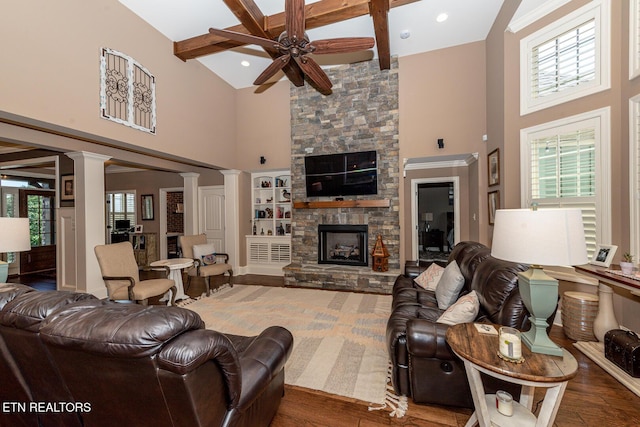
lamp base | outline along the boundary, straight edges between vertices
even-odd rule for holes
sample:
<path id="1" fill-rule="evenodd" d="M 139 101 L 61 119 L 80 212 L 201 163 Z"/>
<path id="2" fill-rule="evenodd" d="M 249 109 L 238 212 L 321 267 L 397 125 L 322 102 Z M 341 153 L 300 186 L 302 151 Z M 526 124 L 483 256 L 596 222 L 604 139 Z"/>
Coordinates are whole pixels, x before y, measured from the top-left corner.
<path id="1" fill-rule="evenodd" d="M 0 283 L 6 283 L 8 276 L 8 263 L 4 261 L 0 261 Z"/>
<path id="2" fill-rule="evenodd" d="M 519 274 L 519 288 L 524 303 L 531 315 L 529 318 L 531 326 L 530 330 L 522 334 L 522 340 L 532 352 L 557 356 L 563 356 L 563 349 L 553 342 L 547 335 L 547 318 L 552 315 L 556 308 L 558 299 L 558 281 L 545 274 L 542 268 L 533 267 L 525 272 Z"/>

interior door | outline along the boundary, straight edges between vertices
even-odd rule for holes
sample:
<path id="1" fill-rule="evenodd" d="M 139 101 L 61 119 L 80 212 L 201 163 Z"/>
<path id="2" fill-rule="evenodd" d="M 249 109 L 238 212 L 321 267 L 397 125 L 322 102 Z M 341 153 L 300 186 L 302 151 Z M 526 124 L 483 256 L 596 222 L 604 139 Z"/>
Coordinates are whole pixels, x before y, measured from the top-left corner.
<path id="1" fill-rule="evenodd" d="M 200 187 L 198 191 L 199 193 L 199 229 L 201 233 L 206 233 L 208 243 L 213 243 L 217 252 L 225 252 L 225 211 L 224 188 L 221 186 L 216 186 L 212 187 Z"/>
<path id="2" fill-rule="evenodd" d="M 18 188 L 4 187 L 0 189 L 0 193 L 2 197 L 1 206 L 1 211 L 0 216 L 5 217 L 19 217 L 18 202 Z M 8 275 L 14 275 L 19 274 L 19 257 L 15 252 L 5 254 L 6 260 L 9 263 L 8 268 L 9 268 Z"/>

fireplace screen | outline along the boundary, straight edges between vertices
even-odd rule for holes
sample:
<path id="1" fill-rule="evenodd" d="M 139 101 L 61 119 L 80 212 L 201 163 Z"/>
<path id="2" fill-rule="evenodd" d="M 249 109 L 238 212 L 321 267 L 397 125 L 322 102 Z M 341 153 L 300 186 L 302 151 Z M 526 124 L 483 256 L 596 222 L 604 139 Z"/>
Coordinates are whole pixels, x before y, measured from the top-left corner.
<path id="1" fill-rule="evenodd" d="M 368 225 L 338 225 L 320 224 L 318 228 L 319 239 L 318 240 L 318 264 L 330 264 L 362 266 L 368 266 Z"/>

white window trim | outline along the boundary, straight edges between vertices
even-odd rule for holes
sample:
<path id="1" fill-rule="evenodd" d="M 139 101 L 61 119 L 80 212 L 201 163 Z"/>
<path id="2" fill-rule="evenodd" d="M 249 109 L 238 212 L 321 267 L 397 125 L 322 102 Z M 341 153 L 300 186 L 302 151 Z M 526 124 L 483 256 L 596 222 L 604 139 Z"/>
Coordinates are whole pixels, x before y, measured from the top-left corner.
<path id="1" fill-rule="evenodd" d="M 630 80 L 640 75 L 640 0 L 630 0 L 629 27 L 629 78 Z"/>
<path id="2" fill-rule="evenodd" d="M 595 110 L 535 126 L 520 130 L 520 157 L 521 179 L 521 205 L 524 209 L 529 207 L 531 199 L 531 178 L 530 174 L 531 154 L 529 147 L 529 142 L 533 135 L 545 131 L 555 134 L 559 133 L 559 128 L 569 126 L 574 128 L 577 123 L 590 120 L 596 120 L 595 133 L 597 141 L 596 146 L 596 214 L 598 218 L 596 232 L 597 243 L 610 244 L 612 236 L 611 211 L 611 156 L 610 151 L 611 143 L 610 106 L 601 109 Z"/>
<path id="3" fill-rule="evenodd" d="M 106 200 L 108 200 L 108 195 L 113 194 L 124 194 L 129 193 L 133 194 L 134 202 L 134 207 L 135 219 L 133 224 L 131 224 L 132 227 L 138 224 L 138 204 L 137 193 L 135 189 L 130 190 L 109 190 L 105 192 Z M 109 221 L 110 210 L 111 208 L 109 203 L 105 203 L 105 218 L 108 223 Z"/>
<path id="4" fill-rule="evenodd" d="M 521 40 L 520 45 L 520 113 L 524 115 L 611 88 L 610 69 L 610 43 L 611 9 L 610 0 L 595 0 Z M 531 93 L 531 77 L 532 52 L 535 47 L 560 35 L 592 19 L 595 19 L 596 43 L 596 77 L 593 82 L 582 84 L 542 98 L 532 98 Z"/>
<path id="5" fill-rule="evenodd" d="M 629 112 L 630 116 L 629 121 L 630 125 L 629 136 L 630 134 L 629 149 L 629 187 L 630 191 L 629 195 L 630 205 L 630 222 L 629 226 L 630 232 L 630 252 L 636 256 L 640 255 L 640 188 L 639 183 L 640 179 L 640 165 L 638 161 L 640 154 L 640 135 L 639 131 L 640 121 L 640 94 L 630 99 L 629 104 Z"/>

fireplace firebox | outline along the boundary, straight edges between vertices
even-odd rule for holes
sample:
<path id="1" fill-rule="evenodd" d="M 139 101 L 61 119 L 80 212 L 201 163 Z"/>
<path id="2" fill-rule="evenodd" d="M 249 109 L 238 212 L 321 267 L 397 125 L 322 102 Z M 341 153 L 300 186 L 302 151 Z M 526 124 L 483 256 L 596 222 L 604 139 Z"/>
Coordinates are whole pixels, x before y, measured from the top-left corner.
<path id="1" fill-rule="evenodd" d="M 368 225 L 349 225 L 327 224 L 320 224 L 318 227 L 318 264 L 330 264 L 360 266 L 368 266 Z"/>

